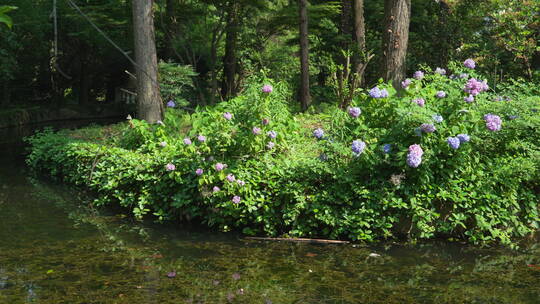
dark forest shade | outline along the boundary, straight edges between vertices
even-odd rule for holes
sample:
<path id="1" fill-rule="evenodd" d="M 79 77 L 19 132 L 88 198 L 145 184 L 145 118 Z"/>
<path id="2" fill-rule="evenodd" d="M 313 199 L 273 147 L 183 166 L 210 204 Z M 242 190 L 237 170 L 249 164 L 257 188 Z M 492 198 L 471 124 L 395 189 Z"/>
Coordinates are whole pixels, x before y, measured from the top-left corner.
<path id="1" fill-rule="evenodd" d="M 135 57 L 137 65 L 136 69 L 137 81 L 137 106 L 138 118 L 153 123 L 163 118 L 163 106 L 157 81 L 157 59 L 155 43 L 154 23 L 152 9 L 153 1 L 141 0 L 133 0 L 133 15 L 134 37 Z"/>
<path id="2" fill-rule="evenodd" d="M 409 27 L 411 12 L 411 0 L 385 0 L 385 18 L 384 16 L 385 25 L 383 35 L 382 60 L 382 78 L 387 81 L 391 81 L 394 87 L 398 87 L 400 82 L 405 78 L 406 68 L 406 58 L 409 32 Z"/>

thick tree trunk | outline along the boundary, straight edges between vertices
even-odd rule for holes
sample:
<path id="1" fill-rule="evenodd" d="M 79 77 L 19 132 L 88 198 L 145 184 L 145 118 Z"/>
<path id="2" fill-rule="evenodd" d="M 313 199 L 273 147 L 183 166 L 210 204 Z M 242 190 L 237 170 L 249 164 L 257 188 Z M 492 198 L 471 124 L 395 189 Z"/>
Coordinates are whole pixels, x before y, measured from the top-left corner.
<path id="1" fill-rule="evenodd" d="M 152 8 L 153 4 L 153 0 L 133 0 L 133 15 L 134 37 L 136 66 L 137 86 L 137 104 L 138 118 L 153 123 L 163 118 L 163 105 L 160 94 L 157 78 L 158 73 L 153 16 Z"/>
<path id="2" fill-rule="evenodd" d="M 411 0 L 385 0 L 385 26 L 383 36 L 383 48 L 382 71 L 382 77 L 387 81 L 391 81 L 394 87 L 398 88 L 401 81 L 405 78 L 406 68 L 406 59 L 411 9 Z"/>
<path id="3" fill-rule="evenodd" d="M 300 32 L 300 44 L 301 54 L 300 58 L 301 64 L 301 78 L 300 97 L 301 107 L 302 111 L 306 111 L 310 104 L 311 98 L 309 88 L 309 54 L 308 31 L 307 1 L 308 0 L 299 0 L 299 14 L 300 20 L 299 24 Z"/>
<path id="4" fill-rule="evenodd" d="M 236 1 L 233 1 L 230 5 L 227 17 L 225 49 L 225 54 L 223 59 L 224 71 L 223 69 L 224 78 L 222 82 L 222 88 L 221 92 L 224 99 L 232 98 L 236 93 L 236 83 L 235 79 L 236 75 L 237 58 L 236 54 L 237 44 L 237 39 L 239 27 L 238 5 Z"/>

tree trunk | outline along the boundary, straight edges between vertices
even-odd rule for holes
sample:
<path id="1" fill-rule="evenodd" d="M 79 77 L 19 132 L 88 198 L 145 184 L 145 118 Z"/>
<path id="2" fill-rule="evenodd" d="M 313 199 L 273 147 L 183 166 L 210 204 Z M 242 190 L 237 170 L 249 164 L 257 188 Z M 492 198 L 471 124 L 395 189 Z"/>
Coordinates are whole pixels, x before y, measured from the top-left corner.
<path id="1" fill-rule="evenodd" d="M 223 61 L 224 68 L 223 72 L 224 76 L 222 83 L 222 88 L 221 92 L 224 99 L 232 98 L 236 93 L 236 84 L 235 80 L 236 74 L 237 57 L 236 56 L 238 29 L 239 25 L 238 6 L 237 2 L 233 1 L 229 7 L 227 15 L 226 35 L 225 48 L 225 53 Z"/>
<path id="2" fill-rule="evenodd" d="M 310 104 L 311 100 L 309 88 L 309 54 L 308 31 L 307 1 L 308 0 L 299 0 L 299 14 L 300 20 L 299 24 L 300 32 L 300 46 L 301 54 L 300 58 L 301 66 L 301 80 L 300 95 L 301 107 L 302 111 L 306 111 Z"/>
<path id="3" fill-rule="evenodd" d="M 364 8 L 364 0 L 354 0 L 354 32 L 355 50 L 353 60 L 354 70 L 356 74 L 356 79 L 357 87 L 359 87 L 363 84 L 364 78 L 364 72 L 367 64 L 366 59 L 367 59 L 366 48 L 365 31 Z"/>
<path id="4" fill-rule="evenodd" d="M 144 0 L 133 0 L 133 16 L 134 36 L 136 68 L 137 84 L 137 104 L 138 118 L 145 120 L 150 123 L 154 123 L 163 118 L 163 105 L 160 94 L 157 78 L 158 73 L 153 16 L 152 7 L 154 1 Z"/>
<path id="5" fill-rule="evenodd" d="M 385 26 L 383 36 L 382 76 L 384 80 L 391 81 L 395 88 L 399 88 L 399 83 L 405 78 L 406 68 L 406 58 L 411 10 L 411 0 L 385 0 Z"/>

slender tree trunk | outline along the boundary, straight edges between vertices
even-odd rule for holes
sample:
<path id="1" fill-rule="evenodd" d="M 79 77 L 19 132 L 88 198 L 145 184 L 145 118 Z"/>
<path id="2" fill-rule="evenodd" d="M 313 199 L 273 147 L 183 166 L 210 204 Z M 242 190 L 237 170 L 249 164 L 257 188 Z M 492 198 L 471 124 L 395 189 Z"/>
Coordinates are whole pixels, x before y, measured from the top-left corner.
<path id="1" fill-rule="evenodd" d="M 354 37 L 355 45 L 355 55 L 353 59 L 354 70 L 357 75 L 356 76 L 357 87 L 362 86 L 364 79 L 364 73 L 367 63 L 364 59 L 367 59 L 366 48 L 365 30 L 364 9 L 364 0 L 354 0 Z"/>
<path id="2" fill-rule="evenodd" d="M 232 2 L 229 7 L 226 29 L 225 53 L 223 61 L 224 68 L 223 72 L 224 76 L 222 83 L 222 88 L 221 92 L 224 99 L 230 98 L 236 94 L 236 81 L 235 83 L 237 60 L 236 52 L 237 46 L 237 39 L 239 27 L 238 5 L 236 1 Z"/>
<path id="3" fill-rule="evenodd" d="M 307 0 L 299 0 L 299 14 L 300 20 L 299 24 L 300 30 L 300 44 L 301 54 L 300 58 L 301 64 L 301 80 L 300 95 L 301 107 L 302 111 L 306 111 L 310 104 L 311 98 L 309 88 L 309 53 L 308 30 L 307 1 Z"/>
<path id="4" fill-rule="evenodd" d="M 394 87 L 398 88 L 401 81 L 405 78 L 406 68 L 406 59 L 411 9 L 411 0 L 385 0 L 385 26 L 383 36 L 383 49 L 382 72 L 382 77 L 387 81 L 391 81 Z"/>
<path id="5" fill-rule="evenodd" d="M 154 123 L 163 118 L 163 105 L 157 80 L 157 74 L 158 74 L 154 27 L 152 7 L 153 5 L 153 0 L 133 0 L 133 15 L 134 37 L 136 66 L 137 86 L 137 104 L 138 118 L 148 121 L 150 123 Z"/>

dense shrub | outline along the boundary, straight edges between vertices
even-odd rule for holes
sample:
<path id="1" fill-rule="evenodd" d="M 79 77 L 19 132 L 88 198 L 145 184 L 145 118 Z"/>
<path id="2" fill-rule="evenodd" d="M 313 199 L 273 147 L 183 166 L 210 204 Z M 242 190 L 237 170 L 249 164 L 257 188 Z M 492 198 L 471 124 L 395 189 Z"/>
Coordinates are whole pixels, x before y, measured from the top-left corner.
<path id="1" fill-rule="evenodd" d="M 502 91 L 488 89 L 474 70 L 454 64 L 452 77 L 426 69 L 403 84 L 406 88 L 397 92 L 390 86 L 382 83 L 368 92 L 360 93 L 349 109 L 327 108 L 319 114 L 292 115 L 289 106 L 289 90 L 282 82 L 260 89 L 270 81 L 253 78 L 241 97 L 190 114 L 169 108 L 163 123 L 150 125 L 143 121 L 131 120 L 126 123 L 123 134 L 104 143 L 94 143 L 73 138 L 73 134 L 45 132 L 31 137 L 32 151 L 27 161 L 34 169 L 63 177 L 66 181 L 87 186 L 99 194 L 98 204 L 117 203 L 132 210 L 138 218 L 150 213 L 162 220 L 195 220 L 223 230 L 240 229 L 247 234 L 258 234 L 342 238 L 368 240 L 406 235 L 412 238 L 453 237 L 464 238 L 475 243 L 511 243 L 513 239 L 537 230 L 539 222 L 540 174 L 540 98 L 531 94 L 533 87 L 519 82 L 501 87 Z"/>

